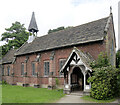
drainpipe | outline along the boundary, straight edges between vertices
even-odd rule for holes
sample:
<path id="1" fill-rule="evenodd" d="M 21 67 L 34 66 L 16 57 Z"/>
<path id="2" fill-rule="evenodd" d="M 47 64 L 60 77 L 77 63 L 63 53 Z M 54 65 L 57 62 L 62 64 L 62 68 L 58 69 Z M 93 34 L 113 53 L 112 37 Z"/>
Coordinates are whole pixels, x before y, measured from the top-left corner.
<path id="1" fill-rule="evenodd" d="M 27 68 L 27 64 L 28 60 L 26 63 L 26 77 L 24 78 L 29 78 L 28 77 L 27 74 L 28 76 Z M 26 83 L 26 79 L 25 80 Z M 27 85 L 28 85 L 28 84 L 27 83 Z"/>

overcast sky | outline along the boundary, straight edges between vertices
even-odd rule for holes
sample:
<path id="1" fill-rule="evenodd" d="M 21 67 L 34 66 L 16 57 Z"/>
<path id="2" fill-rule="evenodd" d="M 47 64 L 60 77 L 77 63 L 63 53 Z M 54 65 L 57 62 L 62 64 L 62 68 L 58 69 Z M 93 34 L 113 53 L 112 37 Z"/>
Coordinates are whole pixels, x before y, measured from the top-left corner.
<path id="1" fill-rule="evenodd" d="M 92 21 L 109 16 L 110 12 L 110 6 L 112 6 L 112 11 L 113 15 L 115 32 L 117 41 L 118 43 L 118 4 L 119 0 L 1 0 L 0 3 L 0 11 L 1 15 L 0 20 L 0 36 L 4 31 L 5 33 L 5 28 L 9 28 L 15 21 L 19 21 L 20 23 L 25 24 L 25 27 L 28 28 L 32 13 L 34 10 L 37 23 L 39 30 L 38 36 L 46 35 L 49 29 L 53 29 L 62 26 L 66 26 L 64 27 L 71 26 L 75 26 L 80 25 L 84 23 Z M 0 46 L 2 43 L 3 42 L 0 42 Z"/>

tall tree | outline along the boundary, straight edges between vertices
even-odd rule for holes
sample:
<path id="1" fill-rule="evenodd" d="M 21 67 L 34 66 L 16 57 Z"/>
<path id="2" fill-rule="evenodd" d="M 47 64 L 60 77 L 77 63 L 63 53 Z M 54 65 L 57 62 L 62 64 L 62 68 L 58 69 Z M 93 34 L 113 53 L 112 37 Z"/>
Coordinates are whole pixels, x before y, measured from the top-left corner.
<path id="1" fill-rule="evenodd" d="M 5 55 L 8 51 L 9 50 L 14 46 L 15 50 L 16 49 L 20 47 L 27 41 L 29 34 L 26 30 L 26 27 L 25 29 L 24 24 L 20 24 L 22 23 L 16 21 L 16 22 L 11 24 L 13 25 L 9 28 L 4 29 L 7 31 L 3 33 L 2 36 L 1 40 L 3 41 L 7 41 L 8 43 L 7 44 L 2 46 L 2 55 Z"/>
<path id="2" fill-rule="evenodd" d="M 120 49 L 119 49 L 116 54 L 116 68 L 120 68 Z"/>

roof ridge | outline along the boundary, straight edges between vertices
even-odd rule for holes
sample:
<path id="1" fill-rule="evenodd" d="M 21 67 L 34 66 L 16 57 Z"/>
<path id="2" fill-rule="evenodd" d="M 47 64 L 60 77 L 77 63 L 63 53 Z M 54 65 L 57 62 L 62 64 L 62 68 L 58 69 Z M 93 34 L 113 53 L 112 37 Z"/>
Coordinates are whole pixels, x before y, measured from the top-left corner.
<path id="1" fill-rule="evenodd" d="M 75 26 L 65 29 L 61 30 L 51 33 L 43 35 L 39 37 L 36 38 L 39 38 L 44 37 L 48 35 L 53 35 L 54 33 L 58 33 L 64 31 L 69 30 L 73 28 L 79 27 L 80 26 L 89 24 L 94 22 L 98 22 L 97 21 L 109 18 L 109 16 L 102 18 L 92 21 L 85 23 L 84 23 L 80 25 Z"/>
<path id="2" fill-rule="evenodd" d="M 52 49 L 57 48 L 65 47 L 68 46 L 72 46 L 80 44 L 82 44 L 90 42 L 99 41 L 104 40 L 104 35 L 105 35 L 104 31 L 108 18 L 109 17 L 106 17 L 93 21 L 83 24 L 69 28 L 55 32 L 48 34 L 37 37 L 36 38 L 33 42 L 29 44 L 27 43 L 23 44 L 17 51 L 15 55 L 17 56 L 18 55 L 24 54 L 31 53 L 39 51 L 43 51 Z"/>
<path id="3" fill-rule="evenodd" d="M 88 24 L 99 21 L 100 20 L 106 19 L 110 17 L 108 16 L 103 18 L 102 18 L 94 20 L 94 21 L 87 22 L 80 25 L 77 26 L 79 26 Z M 76 25 L 75 27 L 77 27 Z"/>

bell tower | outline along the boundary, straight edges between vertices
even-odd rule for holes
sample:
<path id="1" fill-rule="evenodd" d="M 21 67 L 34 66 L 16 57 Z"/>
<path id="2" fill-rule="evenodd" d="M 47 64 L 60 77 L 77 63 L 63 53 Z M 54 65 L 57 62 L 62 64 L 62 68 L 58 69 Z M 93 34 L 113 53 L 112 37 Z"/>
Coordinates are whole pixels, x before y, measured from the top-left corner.
<path id="1" fill-rule="evenodd" d="M 30 43 L 35 39 L 36 36 L 37 38 L 37 32 L 39 31 L 37 25 L 35 17 L 35 13 L 33 11 L 30 23 L 28 28 L 29 34 L 29 37 L 27 42 Z M 30 34 L 31 32 L 32 34 L 31 36 Z"/>
<path id="2" fill-rule="evenodd" d="M 36 36 L 38 31 L 39 31 L 37 25 L 35 17 L 35 13 L 33 11 L 32 16 L 28 29 L 30 33 L 31 31 L 33 34 L 36 33 Z"/>

